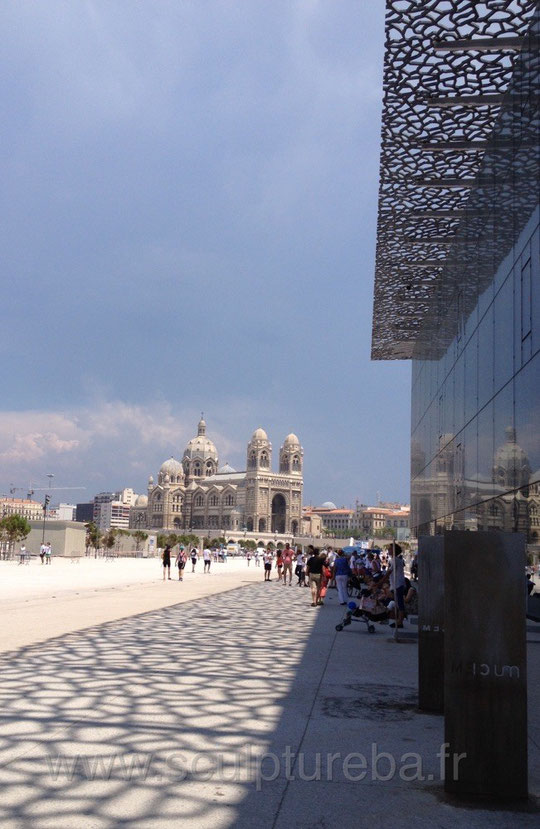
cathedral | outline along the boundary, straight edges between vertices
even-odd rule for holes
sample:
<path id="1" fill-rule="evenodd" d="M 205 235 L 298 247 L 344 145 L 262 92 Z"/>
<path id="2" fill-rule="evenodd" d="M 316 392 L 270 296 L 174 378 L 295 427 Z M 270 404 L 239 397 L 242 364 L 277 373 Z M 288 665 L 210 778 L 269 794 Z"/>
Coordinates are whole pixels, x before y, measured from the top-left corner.
<path id="1" fill-rule="evenodd" d="M 158 474 L 156 483 L 151 475 L 148 482 L 148 495 L 140 495 L 130 512 L 130 527 L 134 529 L 179 530 L 208 530 L 215 534 L 247 532 L 298 535 L 301 527 L 303 482 L 303 450 L 295 434 L 288 434 L 279 451 L 279 472 L 272 472 L 272 446 L 265 431 L 261 428 L 256 429 L 247 446 L 246 471 L 237 471 L 227 464 L 219 466 L 217 449 L 206 433 L 206 423 L 202 418 L 198 424 L 197 435 L 188 442 L 181 461 L 172 457 L 163 463 Z"/>

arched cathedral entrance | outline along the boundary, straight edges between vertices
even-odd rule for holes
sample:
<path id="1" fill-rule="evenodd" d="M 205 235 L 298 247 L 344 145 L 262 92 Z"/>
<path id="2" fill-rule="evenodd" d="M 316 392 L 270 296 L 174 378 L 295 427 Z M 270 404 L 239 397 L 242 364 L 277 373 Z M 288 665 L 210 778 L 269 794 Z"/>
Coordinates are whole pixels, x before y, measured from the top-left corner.
<path id="1" fill-rule="evenodd" d="M 286 529 L 286 502 L 285 498 L 282 494 L 278 493 L 272 498 L 272 524 L 271 531 L 280 534 L 285 533 Z"/>

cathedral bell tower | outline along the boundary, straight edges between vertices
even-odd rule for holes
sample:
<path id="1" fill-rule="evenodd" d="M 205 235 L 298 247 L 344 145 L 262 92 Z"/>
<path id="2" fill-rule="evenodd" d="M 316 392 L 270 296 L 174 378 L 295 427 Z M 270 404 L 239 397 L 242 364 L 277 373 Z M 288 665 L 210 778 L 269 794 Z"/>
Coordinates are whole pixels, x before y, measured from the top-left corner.
<path id="1" fill-rule="evenodd" d="M 272 447 L 266 432 L 261 428 L 257 428 L 253 434 L 247 447 L 245 525 L 248 531 L 266 531 L 269 524 L 269 492 L 268 479 L 260 473 L 270 473 L 271 465 Z"/>

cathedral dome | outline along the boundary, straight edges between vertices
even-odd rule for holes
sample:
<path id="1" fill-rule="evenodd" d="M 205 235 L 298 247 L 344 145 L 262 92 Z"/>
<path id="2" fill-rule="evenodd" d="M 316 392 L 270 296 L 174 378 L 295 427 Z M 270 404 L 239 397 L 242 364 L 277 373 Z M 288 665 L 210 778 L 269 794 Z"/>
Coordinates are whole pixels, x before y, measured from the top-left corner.
<path id="1" fill-rule="evenodd" d="M 284 441 L 284 445 L 293 446 L 291 445 L 299 446 L 300 444 L 298 437 L 293 433 L 291 433 L 286 437 Z"/>
<path id="2" fill-rule="evenodd" d="M 185 449 L 183 458 L 189 460 L 196 457 L 205 459 L 210 458 L 217 461 L 218 455 L 215 445 L 206 435 L 198 435 L 189 441 Z"/>
<path id="3" fill-rule="evenodd" d="M 167 475 L 172 479 L 183 475 L 183 468 L 181 463 L 177 460 L 172 457 L 163 463 L 160 469 L 160 474 L 163 478 Z"/>
<path id="4" fill-rule="evenodd" d="M 226 463 L 218 469 L 218 473 L 222 474 L 231 473 L 235 473 L 236 471 L 230 464 Z"/>
<path id="5" fill-rule="evenodd" d="M 516 442 L 516 432 L 514 428 L 509 426 L 505 429 L 506 441 L 495 453 L 493 471 L 494 477 L 497 482 L 504 485 L 514 487 L 528 484 L 531 474 L 531 470 L 528 458 L 525 452 Z"/>
<path id="6" fill-rule="evenodd" d="M 330 501 L 327 501 L 322 504 L 322 508 L 327 509 L 337 509 L 336 504 Z"/>
<path id="7" fill-rule="evenodd" d="M 134 505 L 137 508 L 146 508 L 148 505 L 148 496 L 144 495 L 138 495 L 138 496 Z"/>
<path id="8" fill-rule="evenodd" d="M 253 441 L 261 440 L 268 441 L 268 437 L 267 434 L 264 429 L 263 429 L 259 427 L 254 432 L 251 439 Z"/>

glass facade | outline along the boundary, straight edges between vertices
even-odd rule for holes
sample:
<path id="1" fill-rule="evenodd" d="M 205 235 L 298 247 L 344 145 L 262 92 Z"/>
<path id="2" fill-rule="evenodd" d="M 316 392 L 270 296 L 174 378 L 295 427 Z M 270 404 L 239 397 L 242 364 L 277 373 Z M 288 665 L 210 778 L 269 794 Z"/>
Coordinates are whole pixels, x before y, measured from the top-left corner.
<path id="1" fill-rule="evenodd" d="M 540 552 L 540 327 L 539 94 L 539 21 L 537 13 L 516 60 L 513 76 L 455 238 L 448 253 L 444 276 L 432 300 L 414 349 L 412 370 L 411 523 L 415 534 L 433 534 L 451 529 L 523 531 L 532 554 Z"/>

